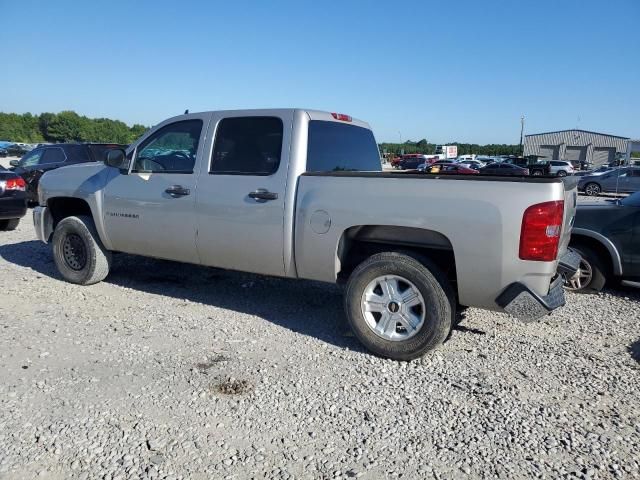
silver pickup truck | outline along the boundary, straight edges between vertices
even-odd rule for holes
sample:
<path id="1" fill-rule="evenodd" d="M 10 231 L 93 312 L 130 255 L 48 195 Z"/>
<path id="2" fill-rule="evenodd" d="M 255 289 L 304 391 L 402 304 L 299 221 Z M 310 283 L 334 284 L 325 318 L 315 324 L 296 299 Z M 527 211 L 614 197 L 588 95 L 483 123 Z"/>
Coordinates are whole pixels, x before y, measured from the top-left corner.
<path id="1" fill-rule="evenodd" d="M 207 112 L 182 115 L 160 123 L 127 149 L 111 151 L 104 162 L 69 166 L 45 174 L 39 183 L 39 206 L 32 212 L 39 240 L 52 243 L 54 260 L 63 278 L 84 286 L 101 281 L 109 274 L 112 252 L 121 252 L 268 275 L 345 283 L 345 311 L 356 337 L 375 354 L 408 361 L 444 342 L 456 320 L 456 310 L 468 306 L 506 312 L 526 320 L 538 319 L 564 304 L 563 275 L 574 275 L 580 259 L 567 248 L 576 204 L 576 184 L 572 179 L 449 175 L 382 172 L 377 144 L 368 125 L 347 115 L 298 109 Z"/>

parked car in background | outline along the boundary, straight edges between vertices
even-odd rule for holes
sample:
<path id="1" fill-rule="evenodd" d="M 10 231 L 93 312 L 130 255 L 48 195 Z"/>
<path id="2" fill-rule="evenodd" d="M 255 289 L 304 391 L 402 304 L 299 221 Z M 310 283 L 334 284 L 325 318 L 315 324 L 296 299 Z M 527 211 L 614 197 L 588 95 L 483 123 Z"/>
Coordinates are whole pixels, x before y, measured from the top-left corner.
<path id="1" fill-rule="evenodd" d="M 455 160 L 451 159 L 432 161 L 432 159 L 431 159 L 426 162 L 419 165 L 418 164 L 417 170 L 422 171 L 424 171 L 430 167 L 436 165 L 440 165 L 451 164 L 455 163 Z"/>
<path id="2" fill-rule="evenodd" d="M 482 162 L 477 160 L 464 159 L 458 162 L 461 165 L 463 165 L 476 170 L 485 166 L 486 164 Z"/>
<path id="3" fill-rule="evenodd" d="M 501 163 L 515 165 L 519 167 L 524 168 L 529 170 L 529 174 L 535 176 L 547 176 L 551 175 L 551 168 L 548 162 L 543 162 L 533 161 L 529 158 L 513 156 L 511 156 L 504 159 Z"/>
<path id="4" fill-rule="evenodd" d="M 576 171 L 572 163 L 568 161 L 559 161 L 553 160 L 548 162 L 550 166 L 550 174 L 562 177 L 563 176 L 571 175 Z"/>
<path id="5" fill-rule="evenodd" d="M 618 167 L 602 173 L 595 173 L 583 176 L 579 178 L 578 189 L 590 196 L 595 196 L 601 193 L 632 193 L 640 190 L 640 167 Z"/>
<path id="6" fill-rule="evenodd" d="M 0 148 L 0 158 L 6 158 L 8 155 L 8 153 L 6 149 L 4 148 Z"/>
<path id="7" fill-rule="evenodd" d="M 40 178 L 45 172 L 69 165 L 89 162 L 104 161 L 106 150 L 122 147 L 116 144 L 83 144 L 67 143 L 47 145 L 33 149 L 19 160 L 10 161 L 13 171 L 24 179 L 27 185 L 27 197 L 29 205 L 37 204 L 37 188 Z"/>
<path id="8" fill-rule="evenodd" d="M 398 168 L 403 169 L 415 169 L 421 164 L 425 163 L 429 163 L 430 158 L 428 155 L 420 154 L 408 154 L 402 156 L 400 161 L 398 163 Z"/>
<path id="9" fill-rule="evenodd" d="M 529 175 L 529 169 L 521 167 L 512 164 L 501 162 L 496 162 L 487 165 L 479 169 L 478 172 L 481 174 L 496 175 L 519 176 L 525 176 Z"/>
<path id="10" fill-rule="evenodd" d="M 497 163 L 498 162 L 495 158 L 488 156 L 476 156 L 475 160 L 481 161 L 482 162 L 486 165 L 493 163 Z"/>
<path id="11" fill-rule="evenodd" d="M 610 171 L 614 169 L 614 167 L 607 165 L 603 165 L 593 170 L 580 171 L 576 171 L 574 172 L 574 176 L 596 175 L 602 174 Z"/>
<path id="12" fill-rule="evenodd" d="M 479 173 L 478 170 L 472 169 L 463 164 L 451 163 L 437 162 L 431 165 L 427 166 L 421 170 L 426 173 L 441 174 L 475 174 Z"/>
<path id="13" fill-rule="evenodd" d="M 21 157 L 30 151 L 30 149 L 24 145 L 14 144 L 13 144 L 6 147 L 5 148 L 6 151 L 8 156 Z"/>
<path id="14" fill-rule="evenodd" d="M 623 199 L 578 205 L 571 238 L 570 246 L 583 257 L 578 272 L 567 280 L 565 287 L 573 291 L 588 292 L 600 291 L 609 280 L 622 280 L 624 284 L 640 287 L 640 191 Z"/>
<path id="15" fill-rule="evenodd" d="M 10 171 L 0 167 L 0 231 L 14 230 L 18 225 L 20 220 L 26 213 L 27 206 L 26 201 L 26 185 L 24 180 L 18 175 Z"/>

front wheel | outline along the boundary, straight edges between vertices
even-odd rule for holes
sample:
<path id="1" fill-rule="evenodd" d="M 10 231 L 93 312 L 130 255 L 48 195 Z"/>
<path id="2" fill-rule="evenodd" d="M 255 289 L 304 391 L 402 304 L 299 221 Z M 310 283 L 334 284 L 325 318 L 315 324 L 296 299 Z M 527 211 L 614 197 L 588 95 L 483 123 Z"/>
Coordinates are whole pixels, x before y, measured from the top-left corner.
<path id="1" fill-rule="evenodd" d="M 590 196 L 596 196 L 600 194 L 601 192 L 601 186 L 596 183 L 590 182 L 592 183 L 588 183 L 585 187 L 585 193 Z"/>
<path id="2" fill-rule="evenodd" d="M 92 218 L 87 216 L 72 216 L 62 220 L 57 224 L 53 236 L 53 254 L 55 263 L 62 276 L 69 282 L 84 285 L 90 285 L 101 281 L 108 275 L 111 264 L 111 252 L 105 249 L 98 235 Z"/>
<path id="3" fill-rule="evenodd" d="M 426 259 L 418 259 L 408 255 L 394 252 L 387 252 L 373 255 L 358 266 L 351 275 L 348 281 L 345 294 L 345 308 L 348 320 L 355 335 L 367 349 L 378 355 L 396 360 L 411 360 L 419 357 L 440 345 L 450 333 L 455 317 L 455 301 L 452 289 L 445 275 L 434 265 Z"/>

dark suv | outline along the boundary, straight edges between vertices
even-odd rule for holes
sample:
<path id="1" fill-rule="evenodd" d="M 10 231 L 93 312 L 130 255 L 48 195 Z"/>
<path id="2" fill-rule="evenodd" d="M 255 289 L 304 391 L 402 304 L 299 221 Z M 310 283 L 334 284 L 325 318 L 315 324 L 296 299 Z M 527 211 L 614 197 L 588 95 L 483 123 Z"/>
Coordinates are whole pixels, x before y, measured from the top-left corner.
<path id="1" fill-rule="evenodd" d="M 100 161 L 104 161 L 107 150 L 115 148 L 123 148 L 127 146 L 115 144 L 68 144 L 55 144 L 39 146 L 26 154 L 19 160 L 11 161 L 12 170 L 23 178 L 27 186 L 27 199 L 30 206 L 37 204 L 37 188 L 40 177 L 47 171 L 74 164 Z"/>

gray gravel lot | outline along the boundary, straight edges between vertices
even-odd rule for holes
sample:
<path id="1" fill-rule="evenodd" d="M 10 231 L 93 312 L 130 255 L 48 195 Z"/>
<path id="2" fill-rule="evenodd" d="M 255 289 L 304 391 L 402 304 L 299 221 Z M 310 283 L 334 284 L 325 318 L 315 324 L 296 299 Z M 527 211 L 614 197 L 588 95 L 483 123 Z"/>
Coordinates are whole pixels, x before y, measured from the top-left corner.
<path id="1" fill-rule="evenodd" d="M 273 279 L 118 254 L 113 272 L 104 283 L 83 288 L 60 281 L 47 246 L 36 241 L 28 216 L 16 232 L 0 233 L 0 461 L 0 478 L 194 478 L 628 478 L 640 477 L 640 293 L 633 290 L 610 290 L 598 296 L 568 295 L 568 305 L 540 324 L 522 324 L 504 315 L 470 309 L 461 326 L 438 351 L 410 364 L 377 358 L 365 352 L 348 332 L 339 288 L 330 285 Z"/>

